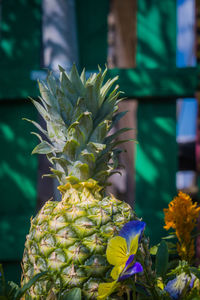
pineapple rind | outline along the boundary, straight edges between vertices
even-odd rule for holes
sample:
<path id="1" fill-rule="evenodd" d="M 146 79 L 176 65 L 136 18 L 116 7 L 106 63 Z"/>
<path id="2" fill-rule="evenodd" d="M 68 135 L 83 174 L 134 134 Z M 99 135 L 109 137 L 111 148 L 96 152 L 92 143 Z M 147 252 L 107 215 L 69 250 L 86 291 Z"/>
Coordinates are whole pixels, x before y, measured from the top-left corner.
<path id="1" fill-rule="evenodd" d="M 96 299 L 98 284 L 104 281 L 111 268 L 106 259 L 105 255 L 107 243 L 111 237 L 119 232 L 123 225 L 134 218 L 132 208 L 127 204 L 116 199 L 112 196 L 102 198 L 100 192 L 100 188 L 94 180 L 73 185 L 68 183 L 64 186 L 59 187 L 63 194 L 61 202 L 48 201 L 43 207 L 36 217 L 32 219 L 30 232 L 27 237 L 23 259 L 23 280 L 22 285 L 32 278 L 36 274 L 43 271 L 48 271 L 50 279 L 45 278 L 36 283 L 27 293 L 33 299 L 46 299 L 50 292 L 57 293 L 61 290 L 67 290 L 74 287 L 81 287 L 84 299 Z"/>

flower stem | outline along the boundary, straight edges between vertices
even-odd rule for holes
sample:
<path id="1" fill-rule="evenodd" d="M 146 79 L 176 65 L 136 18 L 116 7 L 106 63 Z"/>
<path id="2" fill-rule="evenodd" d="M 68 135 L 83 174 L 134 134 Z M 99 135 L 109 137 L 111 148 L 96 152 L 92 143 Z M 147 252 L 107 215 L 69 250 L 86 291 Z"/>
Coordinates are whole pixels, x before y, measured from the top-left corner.
<path id="1" fill-rule="evenodd" d="M 132 300 L 137 300 L 136 291 L 135 285 L 135 281 L 133 281 L 133 285 L 132 294 Z"/>
<path id="2" fill-rule="evenodd" d="M 127 300 L 131 300 L 130 297 L 130 291 L 131 290 L 127 289 Z"/>
<path id="3" fill-rule="evenodd" d="M 154 283 L 153 285 L 149 278 L 148 272 L 147 272 L 145 263 L 143 258 L 142 257 L 141 255 L 141 259 L 142 260 L 141 262 L 143 267 L 144 275 L 148 285 L 149 285 L 149 289 L 151 293 L 153 298 L 152 299 L 157 300 L 161 299 L 160 298 L 154 286 Z"/>

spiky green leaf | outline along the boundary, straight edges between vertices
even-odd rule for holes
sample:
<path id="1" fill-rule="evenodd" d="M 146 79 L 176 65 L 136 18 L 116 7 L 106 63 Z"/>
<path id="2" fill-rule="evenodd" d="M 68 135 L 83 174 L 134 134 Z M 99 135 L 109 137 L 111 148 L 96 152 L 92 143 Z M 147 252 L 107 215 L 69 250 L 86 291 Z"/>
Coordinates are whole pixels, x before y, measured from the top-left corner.
<path id="1" fill-rule="evenodd" d="M 41 137 L 36 131 L 35 135 L 39 138 L 41 142 L 32 152 L 46 154 L 48 159 L 53 166 L 53 172 L 52 176 L 57 176 L 63 185 L 66 181 L 65 177 L 70 175 L 72 177 L 77 176 L 78 180 L 87 180 L 89 176 L 98 177 L 101 183 L 104 184 L 107 177 L 111 175 L 118 164 L 118 156 L 121 150 L 115 149 L 117 145 L 126 141 L 116 141 L 119 135 L 129 129 L 125 128 L 109 136 L 107 136 L 111 128 L 124 116 L 126 112 L 117 113 L 120 92 L 118 85 L 114 85 L 118 77 L 104 81 L 107 71 L 107 67 L 103 72 L 99 66 L 99 72 L 91 74 L 87 81 L 84 69 L 80 77 L 74 64 L 69 75 L 69 77 L 63 68 L 59 66 L 60 74 L 60 79 L 54 78 L 53 73 L 49 72 L 46 82 L 39 82 L 39 87 L 41 95 L 37 101 L 31 100 L 47 124 L 45 128 L 33 121 L 27 120 L 33 123 L 47 138 L 44 142 Z M 113 158 L 113 163 L 109 162 L 110 158 Z"/>
<path id="2" fill-rule="evenodd" d="M 45 141 L 43 141 L 35 147 L 32 152 L 32 154 L 47 154 L 51 153 L 55 151 L 54 147 L 47 142 Z"/>
<path id="3" fill-rule="evenodd" d="M 124 117 L 128 111 L 123 111 L 121 112 L 120 112 L 114 115 L 114 118 L 113 116 L 112 121 L 110 129 L 114 127 L 120 119 Z"/>
<path id="4" fill-rule="evenodd" d="M 27 121 L 31 123 L 37 128 L 47 137 L 48 137 L 48 132 L 41 127 L 37 122 L 30 120 L 26 118 L 21 119 Z"/>
<path id="5" fill-rule="evenodd" d="M 115 134 L 109 135 L 110 136 L 106 137 L 105 142 L 107 144 L 109 144 L 123 133 L 129 131 L 133 129 L 131 128 L 122 128 L 118 130 L 114 133 Z"/>
<path id="6" fill-rule="evenodd" d="M 16 292 L 14 300 L 20 300 L 20 299 L 28 289 L 30 289 L 32 285 L 34 285 L 39 279 L 47 274 L 46 270 L 45 272 L 42 272 L 37 274 L 33 277 L 32 278 L 32 279 Z"/>

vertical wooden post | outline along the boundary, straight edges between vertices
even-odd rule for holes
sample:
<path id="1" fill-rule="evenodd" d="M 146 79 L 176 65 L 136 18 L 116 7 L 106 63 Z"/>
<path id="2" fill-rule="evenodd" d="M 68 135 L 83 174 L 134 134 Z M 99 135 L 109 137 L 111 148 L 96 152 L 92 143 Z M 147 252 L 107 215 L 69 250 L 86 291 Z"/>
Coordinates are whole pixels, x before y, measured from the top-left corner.
<path id="1" fill-rule="evenodd" d="M 136 45 L 137 38 L 136 37 L 136 24 L 137 0 L 128 0 L 124 1 L 118 0 L 113 0 L 111 3 L 111 10 L 109 18 L 111 31 L 113 29 L 111 44 L 110 54 L 108 58 L 109 67 L 127 68 L 131 68 L 135 67 Z M 134 143 L 130 142 L 122 146 L 126 153 L 122 153 L 121 158 L 121 162 L 124 166 L 126 170 L 122 172 L 122 177 L 120 180 L 123 184 L 121 186 L 121 192 L 119 189 L 119 175 L 116 175 L 112 180 L 117 193 L 117 194 L 121 194 L 121 198 L 133 206 L 134 202 Z M 128 112 L 124 118 L 119 122 L 118 127 L 125 127 L 136 128 L 136 121 L 137 101 L 132 99 L 120 102 L 119 111 L 124 111 L 128 110 Z M 135 137 L 136 133 L 132 131 L 123 134 L 122 139 L 129 139 Z"/>
<path id="2" fill-rule="evenodd" d="M 163 215 L 163 210 L 173 198 L 176 194 L 177 149 L 176 136 L 176 99 L 164 101 L 152 98 L 147 101 L 140 99 L 138 106 L 137 121 L 138 135 L 138 140 L 136 160 L 136 203 L 135 207 L 137 215 L 143 218 L 147 224 L 146 228 L 146 232 L 149 236 L 152 244 L 159 243 L 161 236 L 167 234 L 161 226 L 164 226 Z M 142 68 L 154 68 L 171 69 L 176 68 L 176 1 L 172 0 L 163 1 L 157 0 L 138 0 L 137 27 L 137 32 L 138 36 L 137 45 L 137 67 Z"/>

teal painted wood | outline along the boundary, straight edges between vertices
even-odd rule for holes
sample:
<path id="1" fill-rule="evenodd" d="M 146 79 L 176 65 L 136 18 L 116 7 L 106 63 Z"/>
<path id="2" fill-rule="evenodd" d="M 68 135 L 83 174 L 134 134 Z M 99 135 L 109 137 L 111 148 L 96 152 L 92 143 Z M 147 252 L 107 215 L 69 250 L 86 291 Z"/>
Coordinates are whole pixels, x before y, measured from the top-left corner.
<path id="1" fill-rule="evenodd" d="M 108 76 L 110 77 L 119 76 L 118 84 L 120 85 L 120 89 L 124 92 L 124 96 L 128 98 L 134 98 L 138 99 L 145 98 L 146 101 L 152 102 L 153 98 L 158 98 L 157 100 L 160 102 L 165 102 L 169 100 L 169 98 L 175 100 L 179 97 L 193 97 L 196 93 L 198 82 L 199 67 L 197 68 L 190 67 L 186 68 L 176 68 L 172 66 L 171 68 L 163 68 L 163 69 L 159 67 L 155 68 L 142 67 L 138 67 L 134 69 L 113 69 L 108 71 Z"/>
<path id="2" fill-rule="evenodd" d="M 20 284 L 21 274 L 21 266 L 19 262 L 20 261 L 4 261 L 2 265 L 3 265 L 4 274 L 5 276 L 6 282 L 8 281 L 12 281 L 18 284 Z"/>
<path id="3" fill-rule="evenodd" d="M 137 44 L 136 63 L 139 68 L 168 68 L 175 67 L 176 63 L 176 0 L 169 0 L 165 1 L 155 0 L 138 0 L 137 27 L 137 38 L 138 36 Z"/>
<path id="4" fill-rule="evenodd" d="M 35 80 L 30 79 L 33 75 L 33 74 L 31 70 L 16 68 L 17 69 L 12 68 L 10 71 L 9 67 L 10 68 L 9 62 L 6 68 L 5 66 L 5 69 L 0 69 L 0 101 L 3 100 L 14 100 L 19 102 L 23 99 L 27 99 L 29 96 L 32 97 L 36 97 L 38 96 L 38 92 L 37 81 Z"/>
<path id="5" fill-rule="evenodd" d="M 1 243 L 0 252 L 0 260 L 21 260 L 23 252 L 25 237 L 28 232 L 30 225 L 30 217 L 35 214 L 36 206 L 37 159 L 37 156 L 31 156 L 31 152 L 37 143 L 37 138 L 29 134 L 34 128 L 29 123 L 22 120 L 22 117 L 26 117 L 34 120 L 37 118 L 36 111 L 33 109 L 31 104 L 23 103 L 8 103 L 4 102 L 0 104 L 0 158 L 1 156 L 0 165 L 1 199 L 0 214 L 0 239 Z"/>
<path id="6" fill-rule="evenodd" d="M 176 114 L 175 101 L 162 103 L 156 102 L 154 104 L 143 101 L 139 103 L 137 118 L 138 116 L 138 125 L 137 129 L 138 133 L 138 140 L 139 144 L 136 147 L 136 211 L 139 217 L 142 217 L 147 224 L 146 229 L 146 233 L 151 237 L 151 244 L 158 243 L 162 235 L 167 235 L 163 228 L 164 223 L 163 218 L 163 208 L 167 207 L 169 202 L 176 195 L 176 187 L 175 183 L 176 179 L 177 163 L 176 123 Z"/>
<path id="7" fill-rule="evenodd" d="M 1 1 L 1 10 L 0 55 L 0 99 L 14 98 L 13 99 L 26 97 L 29 95 L 33 96 L 35 93 L 35 89 L 36 83 L 31 80 L 31 71 L 40 69 L 40 61 L 41 59 L 40 54 L 41 32 L 41 0 L 24 1 L 16 0 L 17 1 L 9 0 Z"/>
<path id="8" fill-rule="evenodd" d="M 177 150 L 176 139 L 176 102 L 152 102 L 156 99 L 151 99 L 151 102 L 146 103 L 143 101 L 139 101 L 138 112 L 138 137 L 139 145 L 137 146 L 136 161 L 136 211 L 139 217 L 142 217 L 147 224 L 147 232 L 150 236 L 151 244 L 157 243 L 160 239 L 163 233 L 163 210 L 175 195 L 176 191 Z M 169 73 L 175 69 L 176 65 L 176 1 L 172 0 L 165 1 L 153 0 L 143 0 L 138 2 L 138 24 L 137 22 L 138 37 L 137 58 L 136 63 L 138 68 L 151 68 L 168 69 Z M 161 87 L 167 91 L 169 77 L 166 77 L 166 86 L 164 80 Z M 157 87 L 154 83 L 154 89 L 160 88 L 159 81 L 157 77 Z"/>
<path id="9" fill-rule="evenodd" d="M 107 60 L 107 19 L 109 8 L 109 0 L 102 0 L 97 2 L 90 0 L 76 0 L 77 21 L 77 25 L 79 46 L 79 63 L 80 69 L 85 68 L 92 71 L 96 70 L 98 65 L 104 67 Z"/>
<path id="10" fill-rule="evenodd" d="M 132 69 L 114 69 L 108 70 L 108 76 L 110 77 L 119 76 L 118 84 L 120 85 L 120 89 L 124 92 L 124 96 L 128 98 L 135 98 L 139 99 L 144 98 L 151 103 L 152 98 L 159 98 L 158 101 L 165 102 L 170 98 L 174 99 L 180 97 L 184 98 L 189 97 L 193 97 L 196 93 L 198 82 L 199 67 L 177 68 L 167 69 L 153 68 L 138 68 Z M 33 73 L 29 70 L 20 70 L 20 77 L 18 70 L 12 70 L 12 72 L 0 69 L 0 101 L 5 99 L 10 100 L 18 98 L 19 100 L 27 98 L 29 96 L 34 97 L 38 97 L 38 89 L 36 79 L 42 77 L 43 80 L 46 76 L 45 70 L 33 70 Z M 87 69 L 88 74 L 96 69 L 94 64 L 93 70 Z M 12 82 L 12 88 L 7 88 Z"/>
<path id="11" fill-rule="evenodd" d="M 23 116 L 32 119 L 36 119 L 36 113 L 31 104 L 23 99 L 28 97 L 36 95 L 36 82 L 31 80 L 31 71 L 40 69 L 40 46 L 41 40 L 40 36 L 41 28 L 41 0 L 23 1 L 18 0 L 14 1 L 11 0 L 1 1 L 1 13 L 0 64 L 0 105 L 0 156 L 1 154 L 0 167 L 1 197 L 0 218 L 0 239 L 1 243 L 0 252 L 0 260 L 14 262 L 14 264 L 21 260 L 24 248 L 25 236 L 28 232 L 30 225 L 30 217 L 35 213 L 36 205 L 37 157 L 31 157 L 31 152 L 36 143 L 36 139 L 29 134 L 34 128 L 26 122 L 21 120 Z M 9 99 L 14 99 L 14 101 L 6 101 Z M 8 280 L 14 277 L 10 276 Z"/>

